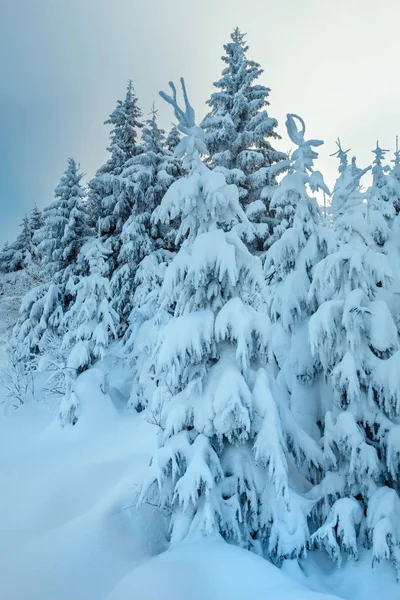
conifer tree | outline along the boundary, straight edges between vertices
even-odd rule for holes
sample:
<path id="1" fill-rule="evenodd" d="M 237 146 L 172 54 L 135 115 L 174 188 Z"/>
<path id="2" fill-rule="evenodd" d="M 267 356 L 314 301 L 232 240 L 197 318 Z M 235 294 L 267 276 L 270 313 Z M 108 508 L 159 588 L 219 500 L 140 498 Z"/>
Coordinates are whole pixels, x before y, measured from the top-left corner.
<path id="1" fill-rule="evenodd" d="M 313 536 L 314 541 L 323 547 L 339 562 L 344 552 L 357 556 L 360 546 L 371 546 L 374 562 L 388 558 L 400 569 L 400 533 L 396 515 L 400 507 L 398 473 L 400 451 L 397 421 L 400 415 L 400 355 L 397 331 L 385 301 L 377 299 L 381 289 L 388 288 L 392 278 L 386 257 L 378 251 L 373 237 L 374 229 L 364 209 L 365 195 L 359 189 L 360 178 L 368 169 L 361 170 L 347 164 L 347 157 L 342 152 L 340 181 L 336 184 L 332 205 L 338 248 L 315 267 L 309 299 L 320 306 L 310 321 L 310 341 L 313 354 L 320 360 L 331 389 L 332 398 L 324 419 L 323 446 L 327 471 L 325 478 L 314 491 L 320 497 L 316 517 L 321 525 Z"/>
<path id="2" fill-rule="evenodd" d="M 152 252 L 161 248 L 168 249 L 171 232 L 156 226 L 151 220 L 151 216 L 156 207 L 160 204 L 161 199 L 169 187 L 180 173 L 179 162 L 165 147 L 165 132 L 157 125 L 157 113 L 153 106 L 152 117 L 146 121 L 142 134 L 142 152 L 126 163 L 125 168 L 121 175 L 122 184 L 131 187 L 131 196 L 133 200 L 131 213 L 124 226 L 121 235 L 121 246 L 116 269 L 112 278 L 112 286 L 116 309 L 121 318 L 122 333 L 126 329 L 129 317 L 135 304 L 134 296 L 137 283 L 135 279 L 136 270 L 141 261 Z"/>
<path id="3" fill-rule="evenodd" d="M 21 224 L 21 231 L 16 240 L 5 248 L 3 248 L 0 258 L 1 267 L 3 271 L 7 273 L 16 272 L 28 267 L 31 263 L 32 243 L 32 232 L 29 219 L 25 214 Z"/>
<path id="4" fill-rule="evenodd" d="M 74 159 L 70 158 L 67 163 L 67 167 L 55 190 L 55 200 L 45 208 L 43 214 L 44 224 L 36 233 L 35 238 L 38 245 L 38 252 L 42 260 L 42 267 L 49 279 L 53 278 L 56 283 L 67 280 L 79 249 L 86 240 L 89 233 L 87 223 L 87 215 L 82 200 L 85 195 L 81 182 L 83 174 L 79 172 L 79 166 Z"/>
<path id="5" fill-rule="evenodd" d="M 257 250 L 262 250 L 274 223 L 269 204 L 277 182 L 276 177 L 287 169 L 287 156 L 273 147 L 271 141 L 280 138 L 276 131 L 277 123 L 276 119 L 269 117 L 266 108 L 269 104 L 270 89 L 256 82 L 263 72 L 260 65 L 247 57 L 249 48 L 245 40 L 245 35 L 236 27 L 231 36 L 231 41 L 224 46 L 225 54 L 222 59 L 225 64 L 221 78 L 213 84 L 217 89 L 207 102 L 211 110 L 201 125 L 206 130 L 206 143 L 210 156 L 210 166 L 224 174 L 228 183 L 234 183 L 238 186 L 241 204 L 250 220 L 256 224 L 253 245 Z"/>
<path id="6" fill-rule="evenodd" d="M 20 356 L 27 358 L 41 352 L 41 341 L 46 334 L 62 335 L 62 316 L 70 300 L 67 285 L 69 278 L 78 275 L 77 254 L 91 232 L 88 226 L 88 215 L 83 203 L 84 191 L 81 185 L 82 175 L 74 159 L 69 159 L 66 169 L 55 191 L 55 200 L 44 210 L 42 227 L 36 231 L 33 240 L 37 245 L 37 253 L 41 260 L 42 283 L 28 292 L 21 305 L 20 315 L 13 333 L 14 343 Z"/>
<path id="7" fill-rule="evenodd" d="M 96 359 L 102 359 L 111 340 L 116 337 L 117 333 L 118 316 L 111 306 L 111 290 L 109 280 L 104 276 L 105 270 L 105 261 L 109 252 L 99 239 L 88 240 L 81 250 L 81 255 L 80 259 L 88 262 L 88 274 L 79 277 L 71 290 L 74 299 L 64 317 L 63 322 L 65 333 L 63 341 L 64 350 L 68 351 L 67 368 L 68 375 L 67 390 L 60 407 L 59 419 L 62 426 L 69 424 L 73 425 L 77 422 L 79 413 L 79 402 L 74 387 L 74 382 L 79 373 L 87 369 Z"/>
<path id="8" fill-rule="evenodd" d="M 30 226 L 33 233 L 33 234 L 43 226 L 44 222 L 42 213 L 37 206 L 37 204 L 35 203 L 30 216 Z"/>
<path id="9" fill-rule="evenodd" d="M 32 234 L 31 245 L 31 252 L 32 258 L 35 264 L 39 265 L 40 261 L 40 256 L 38 250 L 38 246 L 36 237 L 36 233 L 43 227 L 44 223 L 43 215 L 35 203 L 34 207 L 31 212 L 30 219 L 30 226 Z"/>
<path id="10" fill-rule="evenodd" d="M 132 210 L 134 189 L 124 179 L 120 177 L 127 162 L 142 151 L 138 143 L 138 132 L 143 126 L 140 120 L 142 114 L 138 106 L 138 102 L 133 89 L 133 84 L 129 80 L 124 101 L 118 100 L 116 107 L 105 122 L 113 127 L 110 136 L 111 142 L 108 148 L 110 156 L 106 163 L 98 169 L 95 177 L 90 181 L 88 198 L 93 226 L 100 220 L 102 237 L 107 243 L 110 253 L 108 260 L 110 276 L 115 269 L 121 243 L 120 236 L 122 229 Z"/>
<path id="11" fill-rule="evenodd" d="M 9 271 L 9 253 L 10 245 L 8 241 L 6 241 L 3 246 L 0 253 L 0 272 L 3 273 L 8 273 Z"/>
<path id="12" fill-rule="evenodd" d="M 177 149 L 189 174 L 175 182 L 168 190 L 154 216 L 164 224 L 179 219 L 178 241 L 182 246 L 166 270 L 161 292 L 162 304 L 172 308 L 172 318 L 159 330 L 151 367 L 156 388 L 147 417 L 160 425 L 160 447 L 153 457 L 149 475 L 142 489 L 140 502 L 149 501 L 170 512 L 171 542 L 176 542 L 197 531 L 205 535 L 218 531 L 226 538 L 278 561 L 284 556 L 296 556 L 302 554 L 308 534 L 300 497 L 289 487 L 287 445 L 280 414 L 271 389 L 266 360 L 269 320 L 263 308 L 265 292 L 260 259 L 252 256 L 231 227 L 238 219 L 247 220 L 240 206 L 237 187 L 226 183 L 223 174 L 208 170 L 199 157 L 205 150 L 203 129 L 195 126 L 194 114 L 182 80 L 185 112 L 177 106 L 175 87 L 171 84 L 173 97 L 160 93 L 174 107 L 180 129 L 185 135 Z"/>
<path id="13" fill-rule="evenodd" d="M 389 185 L 389 179 L 386 173 L 386 168 L 382 165 L 385 155 L 389 151 L 380 148 L 377 141 L 376 147 L 373 151 L 375 158 L 373 162 L 372 173 L 373 180 L 368 195 L 368 216 L 372 229 L 372 234 L 375 241 L 380 248 L 385 252 L 385 245 L 390 236 L 390 232 L 396 212 L 394 206 L 391 196 Z"/>
<path id="14" fill-rule="evenodd" d="M 174 124 L 173 124 L 166 138 L 165 142 L 165 146 L 168 151 L 172 154 L 173 154 L 180 141 L 181 137 L 181 135 L 176 125 Z"/>
<path id="15" fill-rule="evenodd" d="M 298 424 L 304 431 L 303 437 L 312 436 L 308 443 L 310 450 L 297 457 L 297 462 L 302 465 L 305 475 L 314 477 L 310 471 L 309 453 L 319 454 L 317 444 L 320 436 L 317 424 L 320 418 L 318 392 L 321 366 L 318 360 L 311 355 L 308 342 L 308 320 L 317 307 L 308 298 L 313 269 L 328 252 L 332 252 L 335 247 L 332 232 L 324 226 L 316 199 L 308 194 L 319 189 L 329 195 L 329 191 L 324 182 L 321 173 L 313 169 L 314 160 L 319 156 L 314 149 L 323 143 L 318 140 L 305 140 L 305 123 L 298 115 L 288 114 L 286 124 L 289 137 L 297 147 L 292 155 L 289 171 L 275 190 L 271 203 L 281 220 L 281 234 L 266 253 L 264 268 L 269 285 L 270 315 L 273 326 L 271 347 L 276 361 L 280 369 L 279 380 L 283 394 L 287 394 L 290 408 Z"/>
<path id="16" fill-rule="evenodd" d="M 390 195 L 392 199 L 395 209 L 397 216 L 400 212 L 400 153 L 398 141 L 398 136 L 396 136 L 396 150 L 394 154 L 394 159 L 392 160 L 393 166 L 389 174 L 389 185 Z"/>

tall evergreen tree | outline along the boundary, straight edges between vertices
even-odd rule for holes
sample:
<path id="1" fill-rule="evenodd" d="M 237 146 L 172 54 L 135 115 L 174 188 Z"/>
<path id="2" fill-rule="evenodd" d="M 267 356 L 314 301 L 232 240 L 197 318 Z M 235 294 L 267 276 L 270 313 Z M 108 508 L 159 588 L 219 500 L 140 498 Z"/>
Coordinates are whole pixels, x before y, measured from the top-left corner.
<path id="1" fill-rule="evenodd" d="M 31 265 L 32 255 L 32 231 L 29 219 L 25 214 L 21 224 L 21 231 L 16 240 L 12 244 L 8 244 L 1 252 L 0 259 L 1 268 L 4 272 L 8 273 L 20 271 L 27 268 Z"/>
<path id="2" fill-rule="evenodd" d="M 37 246 L 37 253 L 41 260 L 42 283 L 30 291 L 23 300 L 18 321 L 13 334 L 14 342 L 22 357 L 28 357 L 41 351 L 41 342 L 46 333 L 62 334 L 62 316 L 71 298 L 66 287 L 69 279 L 78 275 L 77 254 L 91 233 L 88 224 L 88 215 L 83 202 L 84 192 L 81 183 L 82 175 L 79 171 L 79 166 L 72 157 L 68 162 L 67 167 L 55 191 L 55 200 L 44 211 L 42 227 L 36 231 L 33 239 Z"/>
<path id="3" fill-rule="evenodd" d="M 3 273 L 8 273 L 9 271 L 10 256 L 9 253 L 10 245 L 8 241 L 6 241 L 3 246 L 0 252 L 0 272 Z"/>
<path id="4" fill-rule="evenodd" d="M 59 419 L 62 426 L 76 424 L 79 413 L 79 401 L 74 389 L 74 382 L 79 373 L 87 369 L 96 359 L 102 359 L 111 340 L 116 337 L 118 317 L 111 305 L 111 290 L 108 278 L 104 276 L 105 272 L 105 261 L 109 252 L 99 239 L 88 240 L 81 250 L 80 260 L 88 262 L 88 274 L 79 277 L 73 287 L 74 299 L 64 317 L 63 322 L 65 333 L 63 341 L 63 346 L 68 353 L 67 366 L 68 377 L 67 390 L 60 407 Z"/>
<path id="5" fill-rule="evenodd" d="M 396 213 L 393 202 L 391 200 L 391 192 L 389 186 L 389 179 L 386 173 L 387 169 L 383 166 L 383 162 L 385 155 L 388 151 L 380 148 L 377 141 L 376 147 L 373 151 L 375 158 L 373 162 L 372 173 L 372 185 L 369 189 L 368 198 L 368 216 L 372 229 L 372 234 L 375 241 L 380 248 L 385 252 L 385 245 L 389 237 L 392 224 Z"/>
<path id="6" fill-rule="evenodd" d="M 101 230 L 103 240 L 108 240 L 108 247 L 111 252 L 108 259 L 110 275 L 114 270 L 120 249 L 120 236 L 122 229 L 132 210 L 134 189 L 120 177 L 125 165 L 129 161 L 141 151 L 138 141 L 138 132 L 143 126 L 140 120 L 142 114 L 138 106 L 138 101 L 135 95 L 132 82 L 129 80 L 124 101 L 118 100 L 116 107 L 105 122 L 113 127 L 110 136 L 111 142 L 108 148 L 110 156 L 106 163 L 98 169 L 96 175 L 89 183 L 88 201 L 92 218 L 92 224 L 96 226 L 100 218 Z"/>
<path id="7" fill-rule="evenodd" d="M 170 153 L 173 154 L 180 141 L 182 136 L 181 135 L 176 125 L 174 124 L 173 124 L 166 138 L 165 142 L 165 146 Z"/>
<path id="8" fill-rule="evenodd" d="M 222 59 L 226 66 L 222 72 L 222 77 L 213 84 L 217 89 L 207 102 L 211 110 L 201 125 L 206 130 L 206 144 L 210 153 L 210 166 L 224 174 L 228 183 L 235 183 L 239 190 L 240 201 L 250 220 L 256 224 L 255 228 L 256 238 L 252 245 L 259 250 L 263 249 L 274 222 L 270 208 L 270 201 L 277 182 L 276 177 L 288 168 L 287 156 L 273 147 L 271 141 L 280 138 L 276 131 L 277 123 L 276 119 L 269 117 L 265 108 L 269 105 L 269 98 L 270 89 L 256 82 L 263 72 L 259 64 L 249 59 L 247 55 L 249 48 L 245 40 L 245 35 L 236 27 L 231 36 L 231 41 L 224 46 L 225 54 Z"/>
<path id="9" fill-rule="evenodd" d="M 394 154 L 394 159 L 392 160 L 393 166 L 390 172 L 389 179 L 389 185 L 393 202 L 397 216 L 400 212 L 400 153 L 398 141 L 398 136 L 396 136 L 396 150 Z"/>
<path id="10" fill-rule="evenodd" d="M 30 219 L 30 226 L 32 234 L 31 247 L 31 252 L 32 258 L 35 264 L 40 264 L 40 257 L 38 249 L 38 245 L 36 236 L 36 232 L 38 232 L 44 224 L 43 213 L 38 209 L 36 202 L 31 212 Z"/>
<path id="11" fill-rule="evenodd" d="M 146 121 L 142 134 L 142 152 L 126 163 L 125 168 L 121 175 L 121 185 L 129 186 L 132 199 L 132 208 L 131 213 L 124 226 L 121 235 L 121 247 L 118 258 L 117 267 L 112 278 L 112 286 L 116 309 L 121 318 L 121 325 L 123 333 L 127 326 L 128 319 L 135 304 L 134 295 L 137 284 L 135 278 L 136 270 L 141 261 L 152 252 L 161 248 L 168 249 L 171 232 L 161 228 L 152 222 L 151 216 L 169 187 L 178 176 L 180 172 L 179 161 L 166 149 L 165 140 L 165 132 L 157 125 L 157 112 L 153 109 L 151 118 Z"/>
<path id="12" fill-rule="evenodd" d="M 310 342 L 313 353 L 320 360 L 331 389 L 332 402 L 328 404 L 324 422 L 323 446 L 327 471 L 325 478 L 316 490 L 320 500 L 316 516 L 321 525 L 312 538 L 339 562 L 344 552 L 357 556 L 360 545 L 372 546 L 373 561 L 389 558 L 400 569 L 400 533 L 396 516 L 400 507 L 398 473 L 399 442 L 398 421 L 400 414 L 400 355 L 397 331 L 386 303 L 378 298 L 381 289 L 389 286 L 392 278 L 386 257 L 378 251 L 373 237 L 374 229 L 362 204 L 365 196 L 359 189 L 359 179 L 368 169 L 354 171 L 347 163 L 347 158 L 342 154 L 340 181 L 335 188 L 332 204 L 338 248 L 315 267 L 309 299 L 320 306 L 310 321 Z"/>
<path id="13" fill-rule="evenodd" d="M 308 194 L 319 189 L 329 193 L 320 172 L 313 170 L 314 161 L 318 155 L 314 149 L 323 143 L 318 140 L 305 140 L 305 122 L 296 115 L 288 114 L 286 124 L 290 139 L 297 147 L 292 155 L 289 171 L 275 190 L 271 203 L 276 209 L 277 215 L 282 216 L 281 225 L 286 224 L 286 228 L 266 253 L 264 268 L 269 285 L 270 315 L 273 326 L 271 347 L 280 372 L 278 377 L 282 395 L 286 395 L 289 407 L 303 433 L 304 442 L 310 436 L 306 447 L 302 449 L 296 459 L 305 476 L 316 482 L 315 476 L 321 472 L 322 460 L 317 443 L 320 437 L 318 423 L 320 419 L 319 392 L 321 366 L 317 358 L 312 357 L 308 342 L 308 328 L 309 318 L 317 308 L 308 298 L 313 269 L 335 246 L 332 232 L 324 226 L 316 199 Z M 310 461 L 310 455 L 314 455 L 314 461 Z"/>
<path id="14" fill-rule="evenodd" d="M 260 259 L 252 256 L 231 227 L 238 218 L 247 220 L 240 206 L 237 187 L 227 184 L 223 175 L 209 170 L 200 160 L 199 154 L 205 152 L 204 131 L 195 126 L 194 115 L 182 80 L 186 109 L 182 111 L 177 105 L 175 88 L 172 84 L 173 98 L 162 93 L 163 98 L 174 106 L 180 129 L 185 135 L 177 149 L 190 173 L 170 187 L 155 215 L 164 224 L 179 219 L 178 240 L 182 240 L 182 246 L 166 270 L 161 294 L 164 305 L 172 308 L 173 316 L 157 337 L 152 367 L 156 390 L 147 414 L 161 426 L 161 446 L 152 459 L 149 475 L 142 489 L 140 501 L 150 501 L 169 511 L 172 543 L 176 542 L 195 532 L 205 535 L 218 531 L 226 538 L 278 560 L 282 557 L 302 554 L 307 538 L 307 526 L 300 510 L 300 499 L 288 484 L 287 446 L 280 415 L 271 390 L 266 361 L 269 320 L 263 308 L 265 291 Z"/>
<path id="15" fill-rule="evenodd" d="M 43 226 L 44 222 L 43 215 L 42 213 L 37 206 L 37 204 L 35 203 L 30 216 L 30 226 L 33 233 L 40 229 Z"/>
<path id="16" fill-rule="evenodd" d="M 82 200 L 85 194 L 81 184 L 83 174 L 79 172 L 79 166 L 74 159 L 70 158 L 67 163 L 67 167 L 55 190 L 55 200 L 45 208 L 43 213 L 44 225 L 35 233 L 35 238 L 38 245 L 38 252 L 42 260 L 42 267 L 48 277 L 58 283 L 67 279 L 74 264 L 77 253 L 86 240 L 89 233 L 87 222 L 88 218 Z"/>

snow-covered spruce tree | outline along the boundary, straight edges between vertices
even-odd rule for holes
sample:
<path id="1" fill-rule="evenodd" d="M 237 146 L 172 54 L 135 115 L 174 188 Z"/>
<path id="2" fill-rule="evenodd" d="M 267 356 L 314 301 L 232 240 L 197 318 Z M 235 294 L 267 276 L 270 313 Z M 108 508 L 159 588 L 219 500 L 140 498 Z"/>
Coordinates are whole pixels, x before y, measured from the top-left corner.
<path id="1" fill-rule="evenodd" d="M 272 322 L 271 349 L 280 372 L 278 378 L 281 389 L 281 397 L 286 397 L 291 412 L 302 433 L 304 441 L 310 436 L 305 449 L 298 448 L 299 453 L 295 458 L 304 475 L 314 483 L 322 471 L 322 455 L 317 444 L 320 437 L 318 423 L 320 419 L 319 394 L 321 365 L 317 357 L 312 357 L 308 342 L 308 320 L 317 307 L 308 297 L 314 266 L 335 248 L 332 231 L 325 226 L 316 200 L 310 193 L 320 189 L 329 195 L 329 191 L 324 182 L 321 173 L 313 170 L 314 161 L 318 155 L 314 148 L 322 145 L 322 140 L 305 140 L 305 125 L 301 117 L 288 113 L 286 124 L 288 134 L 296 148 L 292 155 L 289 171 L 275 190 L 271 203 L 286 228 L 267 251 L 264 266 L 269 292 L 270 317 Z"/>
<path id="2" fill-rule="evenodd" d="M 161 293 L 164 307 L 171 307 L 173 314 L 167 325 L 160 329 L 155 346 L 152 368 L 156 389 L 147 413 L 149 419 L 160 426 L 160 446 L 152 459 L 149 474 L 142 488 L 139 502 L 149 501 L 170 512 L 171 544 L 191 535 L 217 534 L 278 561 L 283 557 L 301 555 L 307 540 L 308 531 L 301 498 L 289 485 L 288 453 L 280 415 L 271 390 L 266 360 L 269 331 L 269 319 L 263 310 L 265 287 L 260 259 L 249 252 L 234 230 L 228 231 L 238 217 L 246 223 L 246 216 L 240 207 L 237 186 L 226 183 L 223 174 L 211 171 L 200 161 L 199 154 L 205 152 L 203 129 L 195 126 L 194 114 L 181 79 L 186 108 L 184 112 L 177 105 L 175 88 L 172 83 L 173 97 L 160 93 L 174 107 L 180 130 L 185 134 L 177 149 L 189 173 L 170 187 L 154 216 L 165 224 L 179 218 L 178 240 L 182 240 L 182 246 L 166 270 Z"/>
<path id="3" fill-rule="evenodd" d="M 178 177 L 181 171 L 179 161 L 165 148 L 165 132 L 157 125 L 157 112 L 153 108 L 152 117 L 146 121 L 142 134 L 142 152 L 127 162 L 120 178 L 121 185 L 126 185 L 130 187 L 133 201 L 131 213 L 123 228 L 121 235 L 121 248 L 118 258 L 117 267 L 111 280 L 116 309 L 121 318 L 122 334 L 126 330 L 132 309 L 137 306 L 134 296 L 137 283 L 135 277 L 137 268 L 141 261 L 152 252 L 161 248 L 169 249 L 171 233 L 151 221 L 151 216 L 169 187 Z"/>
<path id="4" fill-rule="evenodd" d="M 172 154 L 173 154 L 180 141 L 182 136 L 181 135 L 176 125 L 174 124 L 173 124 L 166 138 L 165 142 L 165 146 L 168 151 Z"/>
<path id="5" fill-rule="evenodd" d="M 38 209 L 36 202 L 31 212 L 30 217 L 30 226 L 32 234 L 32 239 L 31 243 L 32 245 L 31 252 L 32 258 L 35 263 L 40 263 L 40 258 L 37 246 L 38 246 L 36 236 L 36 232 L 43 227 L 44 223 L 43 213 Z"/>
<path id="6" fill-rule="evenodd" d="M 83 174 L 78 173 L 79 167 L 73 159 L 69 159 L 67 172 L 70 177 L 69 181 L 69 185 L 66 190 L 67 206 L 67 213 L 68 215 L 61 240 L 62 252 L 62 279 L 66 282 L 71 276 L 75 276 L 79 274 L 77 257 L 81 249 L 88 240 L 94 235 L 94 230 L 89 226 L 90 218 L 87 205 L 85 199 L 85 192 L 80 183 Z"/>
<path id="7" fill-rule="evenodd" d="M 385 255 L 378 252 L 372 235 L 373 231 L 363 204 L 366 196 L 359 189 L 360 177 L 369 169 L 361 170 L 347 165 L 347 158 L 340 155 L 342 170 L 333 196 L 332 205 L 338 248 L 315 267 L 309 298 L 320 306 L 310 320 L 310 341 L 313 354 L 319 359 L 331 388 L 332 402 L 325 414 L 323 444 L 327 472 L 324 480 L 312 492 L 320 499 L 315 517 L 322 523 L 312 538 L 339 562 L 344 553 L 356 556 L 361 545 L 372 547 L 373 562 L 388 558 L 400 570 L 399 483 L 400 432 L 399 428 L 400 406 L 400 357 L 398 337 L 395 325 L 385 302 L 376 299 L 379 291 L 391 284 L 391 275 Z"/>
<path id="8" fill-rule="evenodd" d="M 134 279 L 133 307 L 129 319 L 129 326 L 123 337 L 123 347 L 132 371 L 132 384 L 128 406 L 140 411 L 146 407 L 155 390 L 155 384 L 152 369 L 154 349 L 159 331 L 171 318 L 171 308 L 162 304 L 161 290 L 166 268 L 174 258 L 174 252 L 159 247 L 143 258 L 137 267 Z"/>
<path id="9" fill-rule="evenodd" d="M 228 183 L 234 183 L 238 186 L 241 205 L 245 210 L 250 221 L 256 224 L 255 230 L 255 238 L 252 242 L 252 247 L 259 251 L 263 249 L 274 222 L 269 205 L 277 181 L 276 177 L 288 168 L 287 156 L 273 148 L 271 141 L 280 138 L 276 131 L 277 123 L 276 119 L 269 117 L 266 110 L 270 89 L 256 82 L 263 72 L 260 65 L 247 57 L 248 49 L 245 39 L 245 35 L 236 27 L 231 36 L 231 41 L 224 46 L 225 54 L 222 59 L 226 66 L 222 72 L 222 77 L 213 84 L 217 89 L 207 102 L 210 111 L 203 121 L 202 126 L 206 132 L 206 143 L 210 156 L 210 167 L 224 174 Z"/>
<path id="10" fill-rule="evenodd" d="M 41 263 L 42 283 L 30 290 L 22 301 L 19 318 L 13 333 L 13 343 L 21 359 L 27 359 L 33 355 L 40 353 L 40 342 L 46 333 L 62 336 L 62 316 L 71 298 L 65 289 L 70 277 L 78 275 L 76 259 L 77 254 L 90 233 L 87 223 L 88 216 L 82 200 L 84 193 L 81 183 L 82 175 L 74 159 L 69 159 L 67 167 L 55 191 L 55 200 L 44 209 L 43 224 L 36 232 L 33 238 Z"/>
<path id="11" fill-rule="evenodd" d="M 396 136 L 396 150 L 394 154 L 394 159 L 392 160 L 393 166 L 390 171 L 388 175 L 388 185 L 391 201 L 393 202 L 397 216 L 400 212 L 400 153 L 398 141 L 398 136 Z"/>
<path id="12" fill-rule="evenodd" d="M 11 257 L 9 253 L 10 248 L 11 244 L 7 241 L 6 241 L 3 246 L 0 252 L 0 273 L 8 273 L 9 271 L 9 266 Z"/>
<path id="13" fill-rule="evenodd" d="M 33 234 L 43 226 L 44 224 L 43 214 L 38 207 L 36 203 L 35 203 L 30 215 L 30 226 L 33 233 Z"/>
<path id="14" fill-rule="evenodd" d="M 16 240 L 3 249 L 1 253 L 0 260 L 1 268 L 3 272 L 8 273 L 19 271 L 26 268 L 31 263 L 32 239 L 32 232 L 29 220 L 26 214 L 21 222 L 21 231 Z"/>
<path id="15" fill-rule="evenodd" d="M 105 122 L 113 127 L 110 136 L 111 142 L 108 148 L 110 156 L 106 163 L 98 169 L 96 175 L 89 183 L 88 201 L 93 225 L 97 225 L 100 219 L 102 237 L 111 252 L 107 261 L 110 277 L 116 267 L 121 244 L 120 236 L 122 229 L 132 210 L 134 189 L 120 177 L 126 163 L 140 152 L 141 148 L 138 144 L 138 133 L 143 125 L 140 120 L 142 114 L 138 106 L 138 101 L 135 95 L 132 82 L 129 80 L 124 101 L 118 100 L 116 107 Z"/>
<path id="16" fill-rule="evenodd" d="M 43 226 L 36 232 L 35 237 L 38 247 L 38 252 L 42 260 L 42 268 L 48 278 L 52 278 L 57 283 L 67 280 L 69 274 L 69 268 L 75 261 L 77 252 L 87 239 L 88 231 L 85 225 L 86 213 L 81 199 L 86 195 L 80 181 L 84 175 L 79 172 L 79 166 L 74 159 L 70 158 L 67 163 L 67 167 L 55 190 L 55 199 L 43 210 Z M 79 222 L 75 218 L 79 213 Z M 66 257 L 63 253 L 67 249 Z M 74 245 L 74 251 L 70 248 Z"/>
<path id="17" fill-rule="evenodd" d="M 391 192 L 389 185 L 389 178 L 386 174 L 387 169 L 382 165 L 385 155 L 389 151 L 380 148 L 377 141 L 376 147 L 373 151 L 375 158 L 373 162 L 372 174 L 373 180 L 368 192 L 368 217 L 371 227 L 373 237 L 378 246 L 385 252 L 385 245 L 389 238 L 392 225 L 396 213 Z"/>
<path id="18" fill-rule="evenodd" d="M 78 374 L 84 371 L 97 359 L 102 359 L 110 342 L 117 334 L 118 316 L 111 305 L 111 290 L 108 278 L 104 276 L 105 270 L 105 261 L 109 252 L 100 239 L 94 238 L 86 243 L 81 250 L 80 260 L 87 261 L 88 265 L 88 274 L 79 276 L 72 291 L 74 298 L 73 302 L 64 316 L 63 323 L 65 333 L 63 341 L 63 347 L 68 353 L 66 369 L 67 375 L 67 391 L 60 406 L 59 419 L 62 426 L 73 425 L 77 422 L 79 414 L 79 401 L 74 388 L 74 383 Z"/>

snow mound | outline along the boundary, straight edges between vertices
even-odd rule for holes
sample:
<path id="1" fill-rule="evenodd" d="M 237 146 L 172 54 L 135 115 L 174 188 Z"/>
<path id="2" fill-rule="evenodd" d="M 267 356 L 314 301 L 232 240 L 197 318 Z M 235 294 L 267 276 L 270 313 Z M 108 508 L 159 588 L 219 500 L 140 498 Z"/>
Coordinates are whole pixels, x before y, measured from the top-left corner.
<path id="1" fill-rule="evenodd" d="M 339 600 L 336 596 L 312 592 L 302 585 L 294 581 L 272 564 L 254 554 L 220 541 L 210 540 L 184 544 L 169 550 L 138 567 L 121 581 L 105 600 L 261 600 Z"/>

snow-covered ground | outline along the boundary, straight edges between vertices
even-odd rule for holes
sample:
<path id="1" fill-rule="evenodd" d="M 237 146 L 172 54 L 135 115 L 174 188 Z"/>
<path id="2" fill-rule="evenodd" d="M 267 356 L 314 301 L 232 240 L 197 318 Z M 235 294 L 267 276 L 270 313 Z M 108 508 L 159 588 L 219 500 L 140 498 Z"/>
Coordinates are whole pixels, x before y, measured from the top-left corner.
<path id="1" fill-rule="evenodd" d="M 30 403 L 17 410 L 9 410 L 0 420 L 0 599 L 5 600 L 319 600 L 371 600 L 383 594 L 386 600 L 400 599 L 400 588 L 389 566 L 380 567 L 372 575 L 368 555 L 357 563 L 349 563 L 339 570 L 319 555 L 310 557 L 300 566 L 295 561 L 287 562 L 281 571 L 259 557 L 217 539 L 193 541 L 166 551 L 164 519 L 152 506 L 144 506 L 138 512 L 131 505 L 145 472 L 156 441 L 156 427 L 145 423 L 141 415 L 121 409 L 122 403 L 111 378 L 109 390 L 114 402 L 100 391 L 100 369 L 92 369 L 81 376 L 79 390 L 83 404 L 82 415 L 75 427 L 61 429 L 56 418 L 59 401 L 55 398 Z"/>

